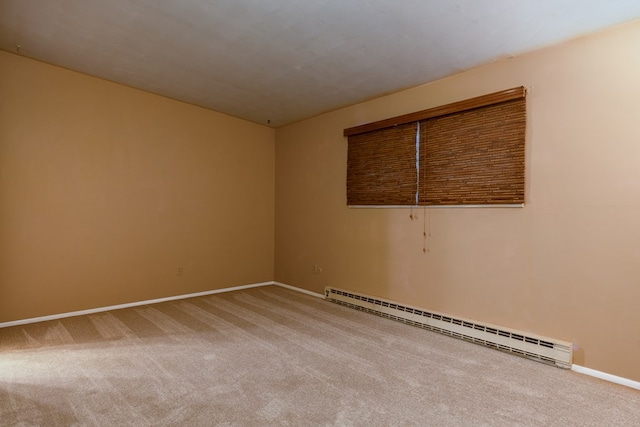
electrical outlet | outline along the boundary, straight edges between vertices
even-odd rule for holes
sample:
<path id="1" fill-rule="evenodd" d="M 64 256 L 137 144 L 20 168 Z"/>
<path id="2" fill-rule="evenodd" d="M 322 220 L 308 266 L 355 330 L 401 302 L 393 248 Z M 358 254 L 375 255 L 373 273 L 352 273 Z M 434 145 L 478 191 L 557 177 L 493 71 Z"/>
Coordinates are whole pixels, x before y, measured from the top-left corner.
<path id="1" fill-rule="evenodd" d="M 184 267 L 178 267 L 176 272 L 177 276 L 182 276 L 184 271 L 183 268 Z"/>
<path id="2" fill-rule="evenodd" d="M 316 274 L 321 274 L 323 271 L 321 267 L 317 265 L 312 266 L 314 267 L 313 273 Z"/>

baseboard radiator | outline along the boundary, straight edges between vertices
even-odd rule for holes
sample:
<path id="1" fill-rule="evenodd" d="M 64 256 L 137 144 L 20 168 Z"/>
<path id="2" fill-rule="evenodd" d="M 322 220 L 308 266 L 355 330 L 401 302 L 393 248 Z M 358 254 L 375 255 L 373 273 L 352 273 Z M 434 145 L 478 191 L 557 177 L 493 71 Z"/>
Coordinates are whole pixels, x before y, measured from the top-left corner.
<path id="1" fill-rule="evenodd" d="M 377 315 L 482 345 L 559 367 L 570 369 L 572 365 L 572 343 L 538 336 L 498 326 L 450 316 L 444 314 L 412 307 L 377 298 L 338 289 L 325 287 L 325 298 L 332 302 Z"/>

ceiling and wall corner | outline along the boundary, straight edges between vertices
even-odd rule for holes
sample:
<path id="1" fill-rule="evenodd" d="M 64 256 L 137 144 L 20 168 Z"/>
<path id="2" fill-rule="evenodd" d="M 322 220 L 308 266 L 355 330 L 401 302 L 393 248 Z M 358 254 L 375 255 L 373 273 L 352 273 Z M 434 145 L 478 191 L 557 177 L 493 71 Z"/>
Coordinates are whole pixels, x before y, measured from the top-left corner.
<path id="1" fill-rule="evenodd" d="M 0 5 L 0 49 L 263 124 L 278 127 L 325 112 L 435 80 L 487 63 L 549 45 L 640 17 L 640 2 L 633 0 L 521 0 L 505 1 L 483 0 L 403 0 L 399 2 L 384 0 L 326 0 L 293 2 L 286 0 L 188 0 L 184 1 L 102 0 L 1 0 Z"/>
<path id="2" fill-rule="evenodd" d="M 633 115 L 640 67 L 637 24 L 459 73 L 464 70 L 640 17 L 640 1 L 503 1 L 479 0 L 382 2 L 371 0 L 299 2 L 250 0 L 203 1 L 0 0 L 0 48 L 4 69 L 0 66 L 0 147 L 3 231 L 0 277 L 3 284 L 0 312 L 10 321 L 24 315 L 33 316 L 179 293 L 175 284 L 194 275 L 185 292 L 272 278 L 316 292 L 330 284 L 576 342 L 579 364 L 638 380 L 638 298 L 638 173 L 636 168 L 638 131 Z M 407 224 L 408 214 L 401 210 L 352 211 L 344 207 L 345 147 L 342 129 L 518 85 L 531 86 L 528 148 L 527 205 L 524 210 L 439 210 L 429 218 L 434 231 L 429 260 L 422 254 L 422 223 Z M 15 56 L 16 54 L 197 105 L 275 128 L 270 129 Z M 174 260 L 188 256 L 195 261 L 177 275 Z M 237 191 L 225 184 L 239 180 L 250 190 Z M 168 186 L 163 185 L 167 171 L 176 171 Z M 130 144 L 114 145 L 121 132 Z M 107 242 L 96 255 L 95 241 Z"/>

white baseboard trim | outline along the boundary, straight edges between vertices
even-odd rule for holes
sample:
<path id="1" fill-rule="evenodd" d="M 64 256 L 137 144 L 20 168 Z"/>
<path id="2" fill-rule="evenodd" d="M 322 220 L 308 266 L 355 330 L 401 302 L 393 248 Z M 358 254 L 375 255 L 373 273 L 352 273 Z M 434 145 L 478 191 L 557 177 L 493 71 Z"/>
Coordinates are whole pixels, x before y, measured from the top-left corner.
<path id="1" fill-rule="evenodd" d="M 300 288 L 278 282 L 273 282 L 273 284 L 282 287 L 299 292 L 312 296 L 323 299 L 326 297 L 322 294 L 310 291 Z"/>
<path id="2" fill-rule="evenodd" d="M 572 366 L 572 370 L 579 373 L 595 377 L 604 380 L 636 389 L 640 391 L 640 382 L 636 381 L 599 371 L 574 364 Z"/>
<path id="3" fill-rule="evenodd" d="M 244 285 L 213 290 L 167 297 L 149 300 L 135 302 L 116 305 L 77 311 L 26 319 L 0 323 L 0 328 L 4 328 L 14 326 L 53 320 L 108 311 L 145 305 L 159 303 L 176 300 L 228 292 L 276 284 L 272 281 L 245 285 Z"/>

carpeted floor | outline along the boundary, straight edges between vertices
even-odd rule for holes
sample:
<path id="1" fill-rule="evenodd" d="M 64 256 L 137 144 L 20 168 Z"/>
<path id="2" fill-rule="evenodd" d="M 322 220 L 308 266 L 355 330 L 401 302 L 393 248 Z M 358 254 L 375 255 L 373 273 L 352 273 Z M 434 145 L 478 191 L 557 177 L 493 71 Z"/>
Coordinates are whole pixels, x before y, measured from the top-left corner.
<path id="1" fill-rule="evenodd" d="M 275 286 L 270 286 L 16 327 L 0 329 L 0 425 L 196 426 L 640 426 L 640 392 L 367 314 Z"/>

